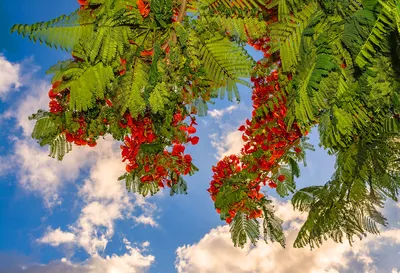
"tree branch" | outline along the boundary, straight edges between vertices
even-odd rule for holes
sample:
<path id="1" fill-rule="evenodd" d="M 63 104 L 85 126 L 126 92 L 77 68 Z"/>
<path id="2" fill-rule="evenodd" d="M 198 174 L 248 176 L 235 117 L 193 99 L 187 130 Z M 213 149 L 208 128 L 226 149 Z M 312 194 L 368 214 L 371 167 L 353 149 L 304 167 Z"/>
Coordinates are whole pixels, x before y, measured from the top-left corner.
<path id="1" fill-rule="evenodd" d="M 182 22 L 183 19 L 186 13 L 187 0 L 182 0 L 180 8 L 180 10 L 177 20 L 177 22 Z"/>

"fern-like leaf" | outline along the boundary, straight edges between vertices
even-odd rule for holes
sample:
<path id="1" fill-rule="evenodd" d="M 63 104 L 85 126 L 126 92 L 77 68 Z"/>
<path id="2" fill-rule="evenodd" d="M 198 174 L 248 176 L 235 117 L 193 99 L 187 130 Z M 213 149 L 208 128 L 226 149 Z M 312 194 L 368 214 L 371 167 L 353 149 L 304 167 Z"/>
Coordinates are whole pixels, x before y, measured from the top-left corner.
<path id="1" fill-rule="evenodd" d="M 248 86 L 248 83 L 242 79 L 248 77 L 251 68 L 255 63 L 242 46 L 239 46 L 235 43 L 224 37 L 217 36 L 217 37 L 203 41 L 199 44 L 200 58 L 204 65 L 204 68 L 208 76 L 215 82 L 217 95 L 218 93 L 220 98 L 224 98 L 226 91 L 228 94 L 228 99 L 232 101 L 234 95 L 239 102 L 240 98 L 237 85 L 238 83 L 243 84 Z"/>
<path id="2" fill-rule="evenodd" d="M 256 244 L 260 235 L 260 225 L 257 219 L 248 219 L 244 213 L 238 212 L 234 218 L 231 224 L 230 233 L 231 231 L 231 237 L 233 241 L 235 246 L 244 247 L 245 243 L 247 242 L 247 238 L 249 238 L 252 244 Z"/>

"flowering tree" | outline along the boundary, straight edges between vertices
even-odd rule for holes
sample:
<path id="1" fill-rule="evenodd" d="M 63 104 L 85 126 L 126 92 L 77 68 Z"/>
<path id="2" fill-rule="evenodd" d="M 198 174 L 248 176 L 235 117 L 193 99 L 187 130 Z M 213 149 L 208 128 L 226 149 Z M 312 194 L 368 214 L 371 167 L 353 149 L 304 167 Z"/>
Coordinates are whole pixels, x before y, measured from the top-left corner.
<path id="1" fill-rule="evenodd" d="M 377 224 L 386 225 L 386 218 L 377 210 L 388 197 L 396 201 L 400 182 L 398 162 L 400 158 L 399 132 L 400 102 L 400 0 L 394 0 L 172 0 L 78 0 L 80 7 L 70 15 L 31 25 L 15 25 L 12 30 L 35 41 L 71 52 L 72 57 L 53 66 L 48 72 L 54 74 L 49 95 L 49 110 L 40 110 L 30 118 L 37 121 L 32 136 L 42 145 L 50 145 L 50 155 L 60 160 L 71 150 L 72 144 L 94 146 L 99 137 L 108 134 L 121 143 L 122 160 L 126 163 L 126 173 L 121 176 L 128 190 L 144 195 L 153 194 L 168 186 L 172 194 L 186 192 L 187 186 L 183 176 L 192 175 L 198 170 L 192 163 L 192 157 L 185 152 L 186 145 L 195 145 L 200 141 L 196 134 L 196 117 L 206 115 L 208 103 L 217 97 L 240 100 L 237 84 L 252 86 L 253 116 L 239 127 L 245 144 L 239 154 L 225 157 L 212 168 L 214 173 L 208 190 L 219 214 L 231 226 L 232 240 L 236 246 L 243 246 L 248 238 L 254 245 L 260 237 L 260 223 L 266 239 L 285 244 L 281 220 L 275 216 L 270 199 L 259 191 L 267 185 L 283 197 L 293 193 L 292 202 L 294 208 L 309 214 L 294 243 L 296 247 L 319 246 L 327 237 L 341 243 L 344 236 L 351 242 L 355 235 L 361 238 L 368 232 L 378 233 Z M 320 145 L 336 156 L 336 172 L 324 186 L 314 186 L 296 190 L 294 179 L 300 175 L 298 163 L 304 160 L 305 150 L 313 148 L 307 143 L 307 132 L 318 123 Z M 263 52 L 264 58 L 255 62 L 244 48 L 247 44 Z"/>

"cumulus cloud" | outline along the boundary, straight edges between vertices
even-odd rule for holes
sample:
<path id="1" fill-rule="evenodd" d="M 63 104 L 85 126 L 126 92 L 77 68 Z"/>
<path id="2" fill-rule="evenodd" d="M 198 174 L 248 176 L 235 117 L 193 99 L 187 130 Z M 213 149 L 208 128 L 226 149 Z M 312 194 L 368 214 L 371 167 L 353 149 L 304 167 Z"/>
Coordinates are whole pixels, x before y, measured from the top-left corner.
<path id="1" fill-rule="evenodd" d="M 54 230 L 49 230 L 38 242 L 56 245 L 67 243 L 82 247 L 85 251 L 91 255 L 95 255 L 104 250 L 114 234 L 115 220 L 133 218 L 138 223 L 154 226 L 158 226 L 153 216 L 156 207 L 140 197 L 127 193 L 123 183 L 117 181 L 118 177 L 124 172 L 124 163 L 121 162 L 119 152 L 113 144 L 113 140 L 100 141 L 96 151 L 96 160 L 90 169 L 90 173 L 89 177 L 79 189 L 79 195 L 85 203 L 79 217 L 75 223 L 69 226 L 68 230 L 63 234 L 74 234 L 74 241 L 63 242 L 63 236 L 55 236 L 55 233 L 60 234 L 58 229 Z M 141 215 L 130 217 L 136 208 L 141 211 Z"/>
<path id="2" fill-rule="evenodd" d="M 223 135 L 213 134 L 209 136 L 211 140 L 211 144 L 216 150 L 216 152 L 215 157 L 219 160 L 223 158 L 232 154 L 236 154 L 240 153 L 242 146 L 243 148 L 242 132 L 238 131 L 239 130 L 235 130 L 233 131 L 227 132 L 227 133 Z"/>
<path id="3" fill-rule="evenodd" d="M 21 69 L 20 64 L 16 63 L 9 62 L 1 53 L 0 56 L 0 99 L 4 99 L 7 93 L 11 92 L 11 91 L 19 89 L 22 85 L 20 75 L 20 71 Z"/>
<path id="4" fill-rule="evenodd" d="M 129 241 L 125 239 L 124 241 L 126 250 L 124 254 L 119 256 L 114 254 L 110 256 L 103 257 L 96 255 L 91 257 L 82 263 L 75 263 L 65 258 L 57 261 L 53 261 L 48 264 L 25 264 L 21 263 L 16 266 L 5 267 L 6 272 L 11 273 L 115 273 L 142 273 L 147 272 L 149 268 L 155 261 L 155 257 L 151 255 L 147 255 L 145 248 L 133 247 Z"/>
<path id="5" fill-rule="evenodd" d="M 216 109 L 210 110 L 206 113 L 209 115 L 213 118 L 216 119 L 221 119 L 224 115 L 232 113 L 234 110 L 238 109 L 238 106 L 236 105 L 232 105 L 228 107 L 223 109 Z"/>
<path id="6" fill-rule="evenodd" d="M 61 244 L 70 243 L 74 242 L 75 236 L 73 233 L 68 232 L 64 232 L 59 229 L 61 228 L 59 228 L 55 230 L 50 229 L 45 237 L 41 238 L 40 241 L 41 243 L 45 243 L 49 244 L 53 246 L 57 246 Z"/>
<path id="7" fill-rule="evenodd" d="M 213 229 L 198 242 L 192 245 L 185 245 L 178 248 L 175 266 L 179 273 L 205 273 L 212 272 L 241 273 L 245 272 L 260 273 L 266 272 L 283 273 L 298 272 L 299 268 L 303 272 L 318 273 L 327 272 L 331 273 L 346 272 L 368 272 L 373 273 L 394 271 L 398 260 L 397 254 L 391 251 L 392 247 L 400 247 L 400 230 L 384 230 L 380 236 L 371 236 L 355 243 L 352 248 L 348 243 L 338 244 L 331 241 L 325 241 L 321 248 L 311 251 L 307 248 L 303 249 L 294 249 L 292 245 L 301 224 L 306 216 L 293 211 L 289 203 L 279 203 L 277 207 L 277 215 L 286 221 L 285 228 L 287 243 L 286 249 L 281 248 L 279 244 L 267 244 L 260 241 L 255 248 L 248 244 L 242 249 L 233 247 L 228 225 L 218 227 Z M 386 256 L 391 254 L 391 259 L 379 260 L 375 254 L 384 252 Z"/>
<path id="8" fill-rule="evenodd" d="M 153 218 L 153 217 L 146 216 L 142 215 L 141 215 L 138 217 L 135 216 L 134 218 L 137 223 L 140 223 L 145 225 L 149 225 L 153 227 L 157 227 L 158 225 L 158 224 Z"/>
<path id="9" fill-rule="evenodd" d="M 217 126 L 209 126 L 213 128 L 217 128 L 217 131 L 209 135 L 209 138 L 212 146 L 217 152 L 213 155 L 216 159 L 220 160 L 226 156 L 233 154 L 239 154 L 243 145 L 242 132 L 238 131 L 239 124 L 244 122 L 239 121 L 244 121 L 243 117 L 251 114 L 251 110 L 246 105 L 242 104 L 240 106 L 236 105 L 232 105 L 225 108 L 219 110 L 215 109 L 208 111 L 208 115 L 212 118 L 210 122 Z"/>
<path id="10" fill-rule="evenodd" d="M 74 147 L 73 151 L 65 157 L 62 163 L 50 157 L 48 147 L 40 147 L 30 136 L 33 130 L 35 122 L 27 120 L 29 116 L 38 109 L 47 109 L 48 99 L 47 92 L 51 87 L 46 81 L 33 79 L 28 80 L 29 84 L 26 91 L 28 95 L 19 100 L 16 107 L 4 114 L 2 118 L 15 119 L 17 128 L 21 129 L 22 135 L 12 137 L 13 148 L 14 150 L 12 155 L 7 156 L 9 160 L 18 166 L 18 171 L 19 183 L 22 188 L 29 192 L 42 196 L 47 207 L 52 207 L 58 204 L 62 201 L 59 195 L 59 191 L 67 183 L 75 181 L 78 177 L 82 168 L 87 168 L 97 156 L 93 149 L 86 147 Z"/>
<path id="11" fill-rule="evenodd" d="M 126 254 L 108 256 L 104 257 L 103 253 L 115 232 L 115 221 L 125 219 L 153 226 L 157 225 L 153 215 L 157 207 L 143 198 L 128 193 L 125 188 L 123 182 L 117 181 L 118 177 L 125 172 L 125 165 L 121 161 L 120 151 L 118 143 L 111 138 L 100 140 L 96 148 L 84 147 L 73 147 L 73 151 L 65 156 L 64 160 L 60 162 L 48 156 L 48 147 L 42 148 L 30 137 L 35 124 L 27 118 L 38 109 L 48 109 L 48 100 L 47 93 L 50 88 L 49 82 L 22 75 L 26 95 L 16 101 L 12 108 L 1 116 L 2 120 L 13 119 L 16 125 L 14 129 L 19 129 L 22 133 L 10 137 L 12 154 L 7 155 L 17 166 L 18 183 L 26 192 L 33 193 L 43 198 L 45 205 L 50 208 L 62 203 L 62 190 L 67 183 L 77 182 L 77 199 L 68 201 L 75 205 L 82 205 L 79 215 L 76 220 L 65 228 L 55 226 L 48 228 L 43 236 L 36 241 L 40 244 L 46 244 L 56 247 L 63 245 L 84 249 L 89 255 L 89 259 L 80 264 L 73 263 L 66 260 L 53 262 L 48 265 L 30 266 L 23 272 L 144 272 L 154 260 L 154 256 L 143 256 L 139 248 L 133 248 L 129 242 L 125 240 Z M 82 179 L 81 175 L 87 173 L 88 177 Z M 5 160 L 1 158 L 1 163 Z"/>

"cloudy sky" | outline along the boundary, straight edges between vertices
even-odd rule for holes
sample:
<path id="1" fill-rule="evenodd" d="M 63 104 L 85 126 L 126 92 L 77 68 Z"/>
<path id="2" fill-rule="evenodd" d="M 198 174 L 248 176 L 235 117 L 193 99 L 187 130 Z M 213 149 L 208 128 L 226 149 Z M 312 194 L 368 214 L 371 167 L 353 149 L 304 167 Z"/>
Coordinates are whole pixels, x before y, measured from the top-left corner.
<path id="1" fill-rule="evenodd" d="M 242 249 L 234 248 L 230 240 L 229 227 L 220 221 L 206 190 L 211 176 L 211 167 L 219 158 L 239 151 L 241 143 L 238 127 L 251 113 L 250 89 L 241 88 L 242 101 L 240 105 L 219 100 L 210 110 L 207 117 L 201 118 L 198 130 L 201 142 L 194 148 L 190 147 L 194 162 L 201 170 L 196 175 L 187 179 L 189 187 L 189 195 L 170 197 L 167 192 L 145 199 L 126 192 L 123 184 L 116 180 L 125 170 L 120 158 L 119 144 L 106 137 L 96 148 L 76 148 L 61 162 L 51 159 L 46 148 L 41 148 L 30 137 L 33 126 L 27 117 L 41 107 L 47 110 L 47 93 L 49 89 L 49 77 L 45 75 L 46 69 L 55 62 L 70 57 L 67 53 L 35 44 L 8 32 L 14 23 L 32 23 L 53 18 L 60 14 L 71 12 L 79 6 L 75 1 L 15 0 L 11 2 L 0 1 L 0 248 L 0 273 L 43 273 L 132 273 L 141 272 L 164 273 L 175 272 L 200 273 L 273 272 L 278 273 L 301 272 L 384 272 L 395 273 L 400 272 L 400 205 L 388 202 L 385 212 L 389 219 L 390 227 L 382 230 L 380 237 L 370 236 L 351 247 L 347 244 L 325 243 L 322 248 L 311 251 L 307 249 L 294 249 L 290 246 L 305 216 L 293 211 L 289 201 L 275 199 L 278 215 L 285 220 L 285 230 L 289 246 L 284 250 L 277 244 L 260 243 L 257 247 L 247 245 Z M 334 159 L 318 148 L 318 135 L 314 130 L 310 139 L 317 149 L 307 155 L 308 167 L 302 169 L 302 176 L 297 182 L 299 188 L 310 185 L 326 183 L 333 171 Z M 266 189 L 270 196 L 277 197 L 273 191 Z"/>

